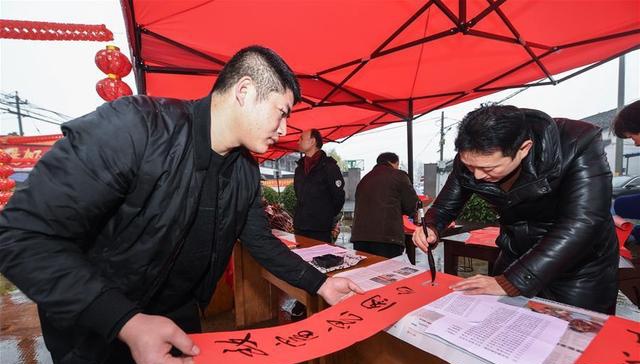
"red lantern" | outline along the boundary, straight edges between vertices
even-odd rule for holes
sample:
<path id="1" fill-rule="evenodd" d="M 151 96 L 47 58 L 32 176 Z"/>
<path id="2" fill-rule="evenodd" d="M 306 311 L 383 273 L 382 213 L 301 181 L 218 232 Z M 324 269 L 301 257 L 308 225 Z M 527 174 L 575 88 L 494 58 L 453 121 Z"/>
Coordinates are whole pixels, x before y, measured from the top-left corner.
<path id="1" fill-rule="evenodd" d="M 3 150 L 0 150 L 0 164 L 6 164 L 10 162 L 12 158 L 10 155 Z"/>
<path id="2" fill-rule="evenodd" d="M 10 191 L 15 187 L 16 183 L 14 180 L 5 178 L 0 178 L 0 191 Z"/>
<path id="3" fill-rule="evenodd" d="M 120 80 L 117 76 L 113 74 L 109 74 L 108 77 L 97 82 L 96 86 L 96 90 L 100 97 L 107 101 L 112 101 L 122 96 L 127 96 L 132 95 L 132 90 L 124 81 Z"/>
<path id="4" fill-rule="evenodd" d="M 109 44 L 106 48 L 97 52 L 95 58 L 95 63 L 100 70 L 106 74 L 114 74 L 120 78 L 124 77 L 130 73 L 132 66 L 128 58 L 122 53 L 120 51 L 118 47 Z"/>
<path id="5" fill-rule="evenodd" d="M 14 172 L 14 168 L 9 165 L 4 164 L 0 164 L 0 178 L 7 178 L 13 174 Z"/>

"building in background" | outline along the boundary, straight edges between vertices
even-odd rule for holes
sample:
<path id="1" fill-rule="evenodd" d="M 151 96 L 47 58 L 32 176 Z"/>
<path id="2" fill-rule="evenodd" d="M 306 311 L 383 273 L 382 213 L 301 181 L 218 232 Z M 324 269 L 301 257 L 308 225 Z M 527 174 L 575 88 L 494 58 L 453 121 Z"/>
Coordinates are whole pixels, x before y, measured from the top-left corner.
<path id="1" fill-rule="evenodd" d="M 617 109 L 613 109 L 583 118 L 582 120 L 591 123 L 600 127 L 603 129 L 602 136 L 608 161 L 612 172 L 615 171 L 615 152 L 617 139 L 611 128 L 611 124 L 614 118 L 617 113 Z M 636 147 L 631 140 L 619 140 L 624 143 L 623 158 L 623 175 L 640 175 L 640 147 Z"/>

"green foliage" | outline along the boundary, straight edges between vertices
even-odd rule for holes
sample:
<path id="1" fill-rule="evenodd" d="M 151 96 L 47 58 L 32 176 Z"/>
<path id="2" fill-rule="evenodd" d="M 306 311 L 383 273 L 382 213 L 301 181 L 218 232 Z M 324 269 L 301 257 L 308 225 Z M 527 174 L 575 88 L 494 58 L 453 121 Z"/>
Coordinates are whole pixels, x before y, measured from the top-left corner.
<path id="1" fill-rule="evenodd" d="M 282 191 L 281 196 L 281 202 L 284 206 L 285 210 L 292 216 L 294 216 L 296 201 L 296 197 L 294 188 L 294 184 L 290 184 Z"/>
<path id="2" fill-rule="evenodd" d="M 263 196 L 269 204 L 273 204 L 281 202 L 279 200 L 279 199 L 277 191 L 272 188 L 268 186 L 262 186 L 262 192 Z"/>
<path id="3" fill-rule="evenodd" d="M 344 172 L 348 171 L 348 167 L 346 163 L 342 158 L 337 152 L 335 149 L 332 149 L 326 154 L 336 160 L 338 166 L 341 171 Z"/>
<path id="4" fill-rule="evenodd" d="M 498 215 L 493 209 L 486 201 L 479 197 L 474 193 L 467 202 L 458 218 L 460 220 L 466 222 L 493 223 L 498 220 Z"/>

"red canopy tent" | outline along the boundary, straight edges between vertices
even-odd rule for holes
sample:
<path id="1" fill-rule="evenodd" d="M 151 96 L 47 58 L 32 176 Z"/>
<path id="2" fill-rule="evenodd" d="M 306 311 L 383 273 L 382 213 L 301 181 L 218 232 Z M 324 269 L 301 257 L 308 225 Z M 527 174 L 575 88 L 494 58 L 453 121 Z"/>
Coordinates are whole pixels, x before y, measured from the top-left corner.
<path id="1" fill-rule="evenodd" d="M 320 129 L 327 140 L 334 141 L 362 131 L 399 121 L 408 121 L 409 160 L 412 159 L 411 120 L 431 111 L 482 96 L 499 90 L 521 87 L 537 80 L 536 86 L 555 84 L 640 47 L 640 2 L 636 0 L 587 0 L 565 1 L 537 0 L 441 0 L 373 1 L 369 0 L 277 1 L 214 1 L 194 0 L 160 2 L 152 0 L 122 0 L 139 92 L 148 95 L 198 99 L 208 93 L 224 62 L 239 49 L 250 44 L 260 44 L 273 48 L 288 62 L 300 78 L 304 101 L 296 106 L 289 122 L 288 133 L 271 151 L 259 157 L 272 159 L 294 150 L 299 131 L 312 127 Z M 553 75 L 585 65 L 589 66 L 557 80 Z"/>

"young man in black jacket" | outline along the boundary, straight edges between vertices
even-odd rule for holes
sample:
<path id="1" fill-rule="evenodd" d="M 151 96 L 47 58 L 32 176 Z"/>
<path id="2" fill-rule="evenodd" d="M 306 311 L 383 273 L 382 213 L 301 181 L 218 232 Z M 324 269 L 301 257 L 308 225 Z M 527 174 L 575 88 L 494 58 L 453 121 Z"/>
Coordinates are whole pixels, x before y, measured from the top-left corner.
<path id="1" fill-rule="evenodd" d="M 64 136 L 41 160 L 31 173 L 25 189 L 17 191 L 0 216 L 0 271 L 38 305 L 44 339 L 55 363 L 146 363 L 187 362 L 199 352 L 185 332 L 200 332 L 199 311 L 205 308 L 239 238 L 260 263 L 280 278 L 311 293 L 318 293 L 331 305 L 353 291 L 362 292 L 352 281 L 336 278 L 328 278 L 300 259 L 271 234 L 260 200 L 259 167 L 249 152 L 263 153 L 286 132 L 286 122 L 294 103 L 300 99 L 299 85 L 291 70 L 279 56 L 269 49 L 255 46 L 243 49 L 230 60 L 221 72 L 209 96 L 195 102 L 139 96 L 121 98 L 62 126 Z M 170 353 L 173 346 L 183 353 L 183 358 L 173 358 Z"/>
<path id="2" fill-rule="evenodd" d="M 305 154 L 299 161 L 294 174 L 294 186 L 296 197 L 296 204 L 294 218 L 294 225 L 295 233 L 328 243 L 332 242 L 331 232 L 337 221 L 337 217 L 342 209 L 345 200 L 344 185 L 344 180 L 336 161 L 321 150 L 323 143 L 321 134 L 316 128 L 302 132 L 298 142 L 299 151 Z"/>
<path id="3" fill-rule="evenodd" d="M 445 185 L 425 217 L 428 235 L 418 228 L 412 239 L 423 250 L 437 241 L 440 234 L 459 213 L 471 195 L 475 193 L 495 208 L 500 216 L 500 234 L 496 241 L 500 254 L 494 266 L 493 277 L 478 275 L 464 280 L 452 286 L 454 290 L 477 294 L 540 296 L 553 300 L 605 313 L 614 313 L 617 295 L 618 245 L 610 210 L 611 198 L 611 174 L 604 151 L 600 129 L 588 123 L 565 119 L 553 119 L 539 111 L 506 106 L 491 105 L 483 107 L 468 114 L 461 123 L 455 144 L 458 154 L 455 159 L 453 169 Z"/>

